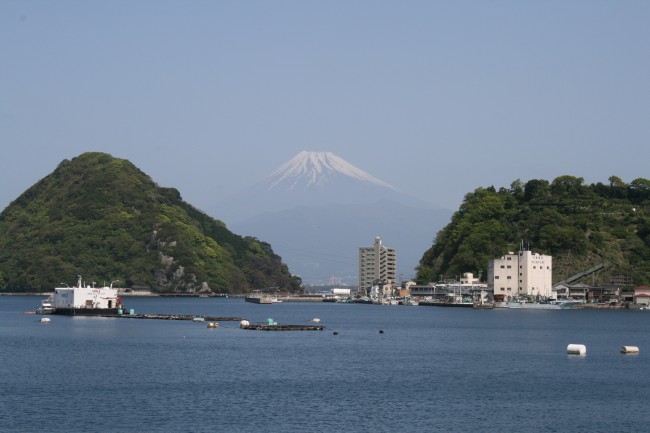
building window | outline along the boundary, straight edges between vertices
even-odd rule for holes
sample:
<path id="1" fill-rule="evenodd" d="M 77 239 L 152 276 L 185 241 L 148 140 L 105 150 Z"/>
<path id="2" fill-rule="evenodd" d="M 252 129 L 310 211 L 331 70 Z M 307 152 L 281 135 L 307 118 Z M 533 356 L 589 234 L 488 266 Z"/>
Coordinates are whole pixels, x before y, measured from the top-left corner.
<path id="1" fill-rule="evenodd" d="M 506 267 L 503 265 L 501 265 L 500 268 L 503 269 Z"/>
<path id="2" fill-rule="evenodd" d="M 511 267 L 511 265 L 507 265 L 507 268 L 510 269 Z"/>
<path id="3" fill-rule="evenodd" d="M 507 279 L 511 279 L 511 276 L 507 276 Z"/>
<path id="4" fill-rule="evenodd" d="M 493 278 L 498 279 L 499 279 L 499 276 L 496 276 Z"/>

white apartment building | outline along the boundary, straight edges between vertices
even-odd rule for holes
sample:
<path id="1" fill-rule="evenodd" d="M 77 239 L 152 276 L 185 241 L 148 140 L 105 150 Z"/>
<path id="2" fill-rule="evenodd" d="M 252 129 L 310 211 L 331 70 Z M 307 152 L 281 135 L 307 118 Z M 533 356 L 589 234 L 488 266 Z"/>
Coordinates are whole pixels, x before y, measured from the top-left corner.
<path id="1" fill-rule="evenodd" d="M 395 282 L 397 273 L 397 262 L 395 249 L 384 247 L 380 237 L 376 237 L 373 246 L 369 247 L 359 247 L 359 290 L 362 294 L 367 292 L 374 286 L 376 281 L 382 281 L 381 286 Z"/>
<path id="2" fill-rule="evenodd" d="M 490 260 L 488 264 L 488 287 L 492 289 L 496 300 L 501 297 L 505 300 L 519 296 L 528 296 L 548 298 L 552 297 L 552 257 L 534 253 L 530 251 L 519 251 L 518 255 L 512 252 L 498 259 Z"/>

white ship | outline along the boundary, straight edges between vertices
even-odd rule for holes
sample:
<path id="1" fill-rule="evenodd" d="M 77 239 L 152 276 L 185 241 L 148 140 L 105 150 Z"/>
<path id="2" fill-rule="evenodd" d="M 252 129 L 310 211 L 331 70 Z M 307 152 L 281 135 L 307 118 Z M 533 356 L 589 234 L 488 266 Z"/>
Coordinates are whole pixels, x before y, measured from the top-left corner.
<path id="1" fill-rule="evenodd" d="M 84 286 L 80 275 L 76 287 L 67 287 L 55 288 L 55 292 L 47 299 L 42 301 L 42 304 L 36 313 L 47 314 L 78 315 L 88 315 L 119 314 L 123 308 L 120 297 L 117 294 L 117 289 L 112 288 L 112 286 L 98 288 L 88 285 Z"/>

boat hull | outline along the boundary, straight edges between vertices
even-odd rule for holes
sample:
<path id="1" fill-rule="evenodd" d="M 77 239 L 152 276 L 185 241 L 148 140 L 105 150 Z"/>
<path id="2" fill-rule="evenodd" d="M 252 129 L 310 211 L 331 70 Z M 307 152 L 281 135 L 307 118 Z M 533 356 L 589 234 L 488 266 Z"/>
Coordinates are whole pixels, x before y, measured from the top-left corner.
<path id="1" fill-rule="evenodd" d="M 554 310 L 561 309 L 561 306 L 556 304 L 546 304 L 524 303 L 508 303 L 508 308 L 513 309 L 525 309 L 550 310 Z"/>
<path id="2" fill-rule="evenodd" d="M 582 304 L 581 302 L 563 301 L 565 302 L 550 303 L 546 304 L 542 303 L 527 303 L 509 302 L 507 305 L 508 308 L 517 309 L 534 309 L 541 310 L 539 309 L 549 310 L 568 309 L 572 309 Z"/>
<path id="3" fill-rule="evenodd" d="M 434 302 L 420 301 L 418 305 L 421 306 L 428 306 L 443 307 L 464 308 L 473 308 L 473 303 L 454 303 Z"/>

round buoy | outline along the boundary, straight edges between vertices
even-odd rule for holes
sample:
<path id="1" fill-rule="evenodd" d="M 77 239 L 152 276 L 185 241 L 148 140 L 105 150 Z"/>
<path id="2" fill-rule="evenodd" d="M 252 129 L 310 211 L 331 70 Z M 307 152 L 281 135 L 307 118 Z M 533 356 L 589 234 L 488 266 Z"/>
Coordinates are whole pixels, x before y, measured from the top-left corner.
<path id="1" fill-rule="evenodd" d="M 379 330 L 379 333 L 382 334 L 385 332 L 383 330 Z"/>
<path id="2" fill-rule="evenodd" d="M 576 355 L 586 355 L 586 347 L 585 345 L 577 344 L 569 344 L 567 347 L 567 354 Z"/>

